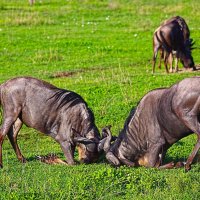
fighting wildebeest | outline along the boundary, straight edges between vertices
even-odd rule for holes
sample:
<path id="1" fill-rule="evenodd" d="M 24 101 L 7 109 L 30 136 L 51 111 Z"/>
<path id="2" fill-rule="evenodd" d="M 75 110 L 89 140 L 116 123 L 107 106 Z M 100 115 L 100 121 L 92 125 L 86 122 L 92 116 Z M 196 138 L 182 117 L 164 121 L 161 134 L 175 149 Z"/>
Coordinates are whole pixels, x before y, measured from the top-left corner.
<path id="1" fill-rule="evenodd" d="M 9 80 L 0 85 L 0 102 L 3 109 L 3 116 L 2 125 L 0 129 L 0 165 L 2 168 L 2 146 L 4 138 L 7 135 L 14 149 L 18 159 L 22 162 L 26 161 L 19 148 L 17 142 L 17 135 L 23 123 L 27 126 L 35 129 L 52 137 L 59 143 L 69 165 L 75 164 L 74 157 L 74 151 L 76 146 L 78 146 L 79 158 L 83 163 L 88 163 L 96 160 L 98 156 L 98 144 L 100 140 L 100 135 L 95 123 L 93 114 L 82 97 L 74 92 L 58 88 L 44 81 L 29 77 L 20 77 Z"/>
<path id="2" fill-rule="evenodd" d="M 109 128 L 104 128 L 103 132 L 108 135 L 103 148 L 106 153 L 107 160 L 112 164 L 116 166 L 123 164 L 130 166 L 141 166 L 163 168 L 173 168 L 174 164 L 173 162 L 163 165 L 163 160 L 168 149 L 168 148 L 179 140 L 193 133 L 196 133 L 198 138 L 195 146 L 191 154 L 188 158 L 185 165 L 186 170 L 190 169 L 192 162 L 200 147 L 200 77 L 194 77 L 192 78 L 187 78 L 167 88 L 152 90 L 143 97 L 136 108 L 136 109 L 131 110 L 130 114 L 126 120 L 125 124 L 116 141 L 112 145 L 110 141 L 111 137 L 111 133 Z M 178 162 L 177 166 L 184 163 Z"/>
<path id="3" fill-rule="evenodd" d="M 195 43 L 192 43 L 192 39 L 190 37 L 190 32 L 188 26 L 183 18 L 179 16 L 175 17 L 169 18 L 171 19 L 165 21 L 158 27 L 154 33 L 153 38 L 153 68 L 152 70 L 154 74 L 155 70 L 155 65 L 158 51 L 160 51 L 160 54 L 159 69 L 161 65 L 161 60 L 164 59 L 164 63 L 167 74 L 168 72 L 168 62 L 170 66 L 170 72 L 174 71 L 173 70 L 173 57 L 177 58 L 176 59 L 175 62 L 175 70 L 177 73 L 178 69 L 178 60 L 179 58 L 185 68 L 191 68 L 195 69 L 193 58 L 191 54 L 192 46 Z"/>

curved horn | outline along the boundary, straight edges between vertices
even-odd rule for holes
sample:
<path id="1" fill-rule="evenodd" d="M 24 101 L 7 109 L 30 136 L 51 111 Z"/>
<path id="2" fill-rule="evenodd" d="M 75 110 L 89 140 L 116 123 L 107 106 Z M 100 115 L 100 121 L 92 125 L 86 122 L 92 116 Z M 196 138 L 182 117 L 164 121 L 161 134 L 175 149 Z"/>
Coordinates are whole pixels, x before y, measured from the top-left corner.
<path id="1" fill-rule="evenodd" d="M 190 39 L 186 40 L 186 45 L 189 46 L 190 50 L 194 49 L 194 47 L 193 47 L 195 43 L 195 40 L 194 42 L 192 38 L 188 38 Z"/>
<path id="2" fill-rule="evenodd" d="M 100 152 L 104 149 L 104 145 L 107 139 L 108 138 L 103 138 L 103 139 L 99 141 L 98 148 L 98 152 Z"/>
<path id="3" fill-rule="evenodd" d="M 109 126 L 102 129 L 102 136 L 104 137 L 99 143 L 98 147 L 98 151 L 102 151 L 103 150 L 107 153 L 109 151 L 111 142 L 112 140 L 112 135 L 110 130 L 111 126 Z"/>
<path id="4" fill-rule="evenodd" d="M 111 125 L 109 125 L 103 128 L 102 129 L 102 138 L 104 138 L 108 136 L 110 132 L 111 135 L 110 128 L 111 130 Z"/>
<path id="5" fill-rule="evenodd" d="M 93 140 L 89 139 L 85 137 L 80 137 L 82 136 L 78 137 L 74 137 L 73 140 L 75 142 L 86 144 L 97 143 Z"/>
<path id="6" fill-rule="evenodd" d="M 191 42 L 190 45 L 191 48 L 195 43 L 196 42 Z"/>
<path id="7" fill-rule="evenodd" d="M 71 135 L 72 133 L 71 137 L 73 138 L 73 142 L 77 143 L 75 142 L 81 143 L 87 145 L 85 144 L 97 143 L 99 142 L 97 142 L 92 139 L 87 138 L 82 136 L 78 133 L 79 132 L 74 129 L 75 128 L 70 128 L 72 129 Z M 75 137 L 72 136 L 75 135 Z"/>

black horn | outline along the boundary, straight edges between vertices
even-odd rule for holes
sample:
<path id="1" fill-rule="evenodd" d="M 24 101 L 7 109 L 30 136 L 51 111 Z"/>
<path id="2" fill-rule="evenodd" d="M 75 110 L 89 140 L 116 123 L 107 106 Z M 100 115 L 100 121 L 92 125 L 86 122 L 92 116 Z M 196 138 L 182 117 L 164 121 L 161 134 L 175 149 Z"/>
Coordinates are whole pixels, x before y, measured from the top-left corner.
<path id="1" fill-rule="evenodd" d="M 87 144 L 96 143 L 94 140 L 86 138 L 87 137 L 74 137 L 73 140 L 75 142 L 82 143 L 83 144 Z"/>

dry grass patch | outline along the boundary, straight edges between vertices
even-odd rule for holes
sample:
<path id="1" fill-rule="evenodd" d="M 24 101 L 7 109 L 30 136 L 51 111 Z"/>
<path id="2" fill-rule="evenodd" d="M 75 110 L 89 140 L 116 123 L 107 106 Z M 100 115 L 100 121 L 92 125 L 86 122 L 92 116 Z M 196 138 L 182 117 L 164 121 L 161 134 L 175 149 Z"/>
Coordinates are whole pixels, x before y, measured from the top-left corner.
<path id="1" fill-rule="evenodd" d="M 3 25 L 9 26 L 13 26 L 30 25 L 34 25 L 32 26 L 41 25 L 50 25 L 55 24 L 54 18 L 53 20 L 49 15 L 46 15 L 44 18 L 41 14 L 41 13 L 34 11 L 34 12 L 29 10 L 29 11 L 21 9 L 13 10 L 6 15 L 3 21 L 2 20 Z"/>

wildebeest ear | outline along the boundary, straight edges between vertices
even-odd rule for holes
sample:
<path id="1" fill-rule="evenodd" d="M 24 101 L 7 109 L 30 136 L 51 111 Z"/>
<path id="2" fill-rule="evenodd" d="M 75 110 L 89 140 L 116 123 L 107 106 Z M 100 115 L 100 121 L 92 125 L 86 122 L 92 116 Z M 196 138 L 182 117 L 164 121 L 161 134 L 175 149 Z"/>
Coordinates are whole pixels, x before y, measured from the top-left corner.
<path id="1" fill-rule="evenodd" d="M 92 140 L 84 137 L 78 136 L 79 137 L 74 137 L 73 140 L 75 142 L 86 144 L 96 143 Z"/>
<path id="2" fill-rule="evenodd" d="M 190 49 L 191 51 L 195 49 L 197 49 L 197 47 L 191 47 Z"/>

